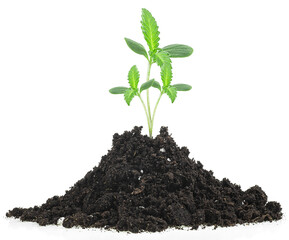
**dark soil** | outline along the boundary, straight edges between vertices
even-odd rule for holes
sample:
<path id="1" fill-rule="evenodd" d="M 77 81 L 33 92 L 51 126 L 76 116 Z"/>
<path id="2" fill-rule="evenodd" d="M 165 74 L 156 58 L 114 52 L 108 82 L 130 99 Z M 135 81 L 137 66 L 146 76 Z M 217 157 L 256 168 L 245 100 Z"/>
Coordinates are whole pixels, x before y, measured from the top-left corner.
<path id="1" fill-rule="evenodd" d="M 200 226 L 232 226 L 239 224 L 278 220 L 282 218 L 281 205 L 276 202 L 267 202 L 267 194 L 258 186 L 254 186 L 245 191 L 241 190 L 240 186 L 232 183 L 226 178 L 220 181 L 213 176 L 213 172 L 203 169 L 203 165 L 199 162 L 189 158 L 189 150 L 185 147 L 179 148 L 168 132 L 167 128 L 162 127 L 158 136 L 153 139 L 141 134 L 141 127 L 135 127 L 131 132 L 126 131 L 122 135 L 114 134 L 113 139 L 113 146 L 107 155 L 103 156 L 99 165 L 89 172 L 62 196 L 55 196 L 47 200 L 43 205 L 25 209 L 21 208 L 15 208 L 7 213 L 7 217 L 14 217 L 19 218 L 23 221 L 29 221 L 36 222 L 40 225 L 56 224 L 60 218 L 64 217 L 63 226 L 69 228 L 74 226 L 103 228 L 134 232 L 147 231 L 161 231 L 169 227 L 175 227 L 188 226 L 195 230 Z"/>

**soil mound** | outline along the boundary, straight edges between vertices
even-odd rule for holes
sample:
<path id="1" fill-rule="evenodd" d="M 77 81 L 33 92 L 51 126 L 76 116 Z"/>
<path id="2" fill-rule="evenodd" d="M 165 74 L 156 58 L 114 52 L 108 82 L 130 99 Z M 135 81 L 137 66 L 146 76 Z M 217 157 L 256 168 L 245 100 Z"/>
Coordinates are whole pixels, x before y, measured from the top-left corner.
<path id="1" fill-rule="evenodd" d="M 138 232 L 143 231 L 161 231 L 169 227 L 189 226 L 196 230 L 200 225 L 207 226 L 232 226 L 238 224 L 267 221 L 279 220 L 282 216 L 280 203 L 274 202 L 267 202 L 267 194 L 258 186 L 254 186 L 245 191 L 241 190 L 240 186 L 232 183 L 226 178 L 220 181 L 213 176 L 213 172 L 205 170 L 200 162 L 189 158 L 189 150 L 185 147 L 178 147 L 166 128 L 162 127 L 158 136 L 153 139 L 141 134 L 141 127 L 134 127 L 133 131 L 126 131 L 122 135 L 114 134 L 113 139 L 113 147 L 101 160 L 99 166 L 90 171 L 69 190 L 62 196 L 55 196 L 47 200 L 43 205 L 25 209 L 21 208 L 15 208 L 7 213 L 7 217 L 14 217 L 19 218 L 23 221 L 31 221 L 36 222 L 40 225 L 56 224 L 63 220 L 62 225 L 67 228 L 75 226 L 80 226 L 84 228 L 95 227 L 111 228 L 122 231 Z"/>

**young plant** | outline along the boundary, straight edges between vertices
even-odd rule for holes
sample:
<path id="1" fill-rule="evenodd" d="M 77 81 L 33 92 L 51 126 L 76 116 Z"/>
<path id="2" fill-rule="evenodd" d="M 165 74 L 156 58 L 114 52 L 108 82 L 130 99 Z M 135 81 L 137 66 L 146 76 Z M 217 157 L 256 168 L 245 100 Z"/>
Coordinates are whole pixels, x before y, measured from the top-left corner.
<path id="1" fill-rule="evenodd" d="M 136 53 L 145 57 L 148 63 L 148 66 L 146 80 L 139 88 L 139 83 L 140 75 L 138 69 L 135 65 L 130 68 L 128 76 L 129 87 L 116 87 L 109 90 L 110 93 L 115 94 L 124 94 L 124 98 L 128 106 L 136 95 L 140 100 L 144 108 L 147 120 L 149 132 L 149 136 L 152 137 L 153 125 L 156 112 L 158 105 L 163 94 L 166 94 L 170 98 L 172 103 L 175 101 L 178 91 L 189 91 L 192 87 L 186 84 L 171 84 L 172 80 L 172 65 L 171 58 L 181 58 L 190 56 L 193 52 L 192 48 L 186 45 L 180 44 L 173 44 L 160 48 L 159 45 L 159 32 L 157 23 L 155 19 L 149 11 L 143 8 L 142 13 L 141 27 L 144 37 L 149 49 L 148 53 L 143 45 L 128 38 L 124 38 L 129 48 Z M 152 113 L 151 113 L 149 90 L 152 87 L 158 89 L 160 93 Z M 151 66 L 155 63 L 160 67 L 160 72 L 162 83 L 162 87 L 159 82 L 154 79 L 150 79 Z M 146 90 L 146 105 L 143 100 L 141 93 Z"/>

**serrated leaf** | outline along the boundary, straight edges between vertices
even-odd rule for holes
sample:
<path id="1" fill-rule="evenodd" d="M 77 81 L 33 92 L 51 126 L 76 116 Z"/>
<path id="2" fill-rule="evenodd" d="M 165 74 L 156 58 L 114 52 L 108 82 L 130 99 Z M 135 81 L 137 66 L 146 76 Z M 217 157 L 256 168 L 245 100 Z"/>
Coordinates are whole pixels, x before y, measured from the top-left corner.
<path id="1" fill-rule="evenodd" d="M 185 84 L 173 84 L 175 85 L 171 85 L 176 88 L 177 91 L 188 91 L 192 89 L 193 88 L 189 85 Z"/>
<path id="2" fill-rule="evenodd" d="M 134 66 L 132 66 L 128 74 L 128 80 L 130 85 L 132 89 L 137 89 L 139 81 L 139 76 L 140 78 L 139 72 L 135 64 Z"/>
<path id="3" fill-rule="evenodd" d="M 140 92 L 144 91 L 142 90 L 147 90 L 148 88 L 149 90 L 150 86 L 151 88 L 155 80 L 153 79 L 151 80 L 150 80 L 142 84 L 140 88 Z"/>
<path id="4" fill-rule="evenodd" d="M 154 80 L 152 87 L 159 89 L 161 92 L 161 86 L 159 82 L 155 81 Z"/>
<path id="5" fill-rule="evenodd" d="M 168 86 L 165 90 L 165 92 L 169 97 L 171 99 L 172 103 L 174 102 L 177 96 L 177 92 L 176 88 L 172 86 Z"/>
<path id="6" fill-rule="evenodd" d="M 181 58 L 190 56 L 193 52 L 193 48 L 190 47 L 186 45 L 180 44 L 172 44 L 167 46 L 161 49 L 165 50 L 164 51 L 168 53 L 171 58 Z"/>
<path id="7" fill-rule="evenodd" d="M 163 51 L 159 51 L 154 54 L 154 59 L 158 66 L 162 66 L 164 64 L 171 64 L 171 60 L 169 54 L 167 52 Z"/>
<path id="8" fill-rule="evenodd" d="M 144 56 L 148 59 L 148 56 L 146 51 L 143 45 L 128 38 L 125 38 L 125 40 L 129 48 L 136 53 Z"/>
<path id="9" fill-rule="evenodd" d="M 148 10 L 143 8 L 142 10 L 142 14 L 141 27 L 144 37 L 147 43 L 150 50 L 150 52 L 152 52 L 158 48 L 159 44 L 159 34 L 158 27 L 157 23 L 155 19 L 152 15 Z"/>
<path id="10" fill-rule="evenodd" d="M 112 88 L 108 91 L 112 94 L 124 94 L 125 92 L 128 88 L 126 87 L 115 87 L 113 88 Z"/>
<path id="11" fill-rule="evenodd" d="M 135 95 L 135 90 L 133 89 L 127 89 L 124 94 L 124 97 L 127 104 L 130 105 L 130 103 L 134 97 Z"/>
<path id="12" fill-rule="evenodd" d="M 172 68 L 170 64 L 163 64 L 161 68 L 161 78 L 163 83 L 163 87 L 165 87 L 169 86 L 172 80 Z"/>

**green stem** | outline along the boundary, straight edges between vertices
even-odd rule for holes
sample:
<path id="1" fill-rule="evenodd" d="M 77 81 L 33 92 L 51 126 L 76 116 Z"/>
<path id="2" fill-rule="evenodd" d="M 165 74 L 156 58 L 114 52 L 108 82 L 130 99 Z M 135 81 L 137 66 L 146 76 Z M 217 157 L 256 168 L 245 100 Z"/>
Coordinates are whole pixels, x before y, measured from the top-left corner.
<path id="1" fill-rule="evenodd" d="M 147 89 L 147 103 L 148 115 L 150 123 L 149 125 L 153 125 L 151 123 L 152 118 L 151 115 L 150 102 L 149 93 L 149 89 Z M 148 66 L 147 75 L 146 81 L 149 81 L 150 76 L 151 66 L 152 65 L 151 58 L 148 62 Z M 150 126 L 149 131 L 149 136 L 152 137 L 152 130 Z"/>
<path id="2" fill-rule="evenodd" d="M 143 100 L 141 97 L 141 96 L 138 92 L 138 97 L 139 97 L 145 111 L 145 112 L 147 119 L 149 132 L 151 128 L 150 123 L 151 125 L 150 119 L 148 114 L 147 109 Z"/>
<path id="3" fill-rule="evenodd" d="M 163 90 L 160 94 L 160 95 L 157 101 L 154 109 L 153 114 L 151 121 L 151 131 L 152 133 L 154 121 L 156 110 L 160 101 L 161 98 L 163 94 Z"/>

